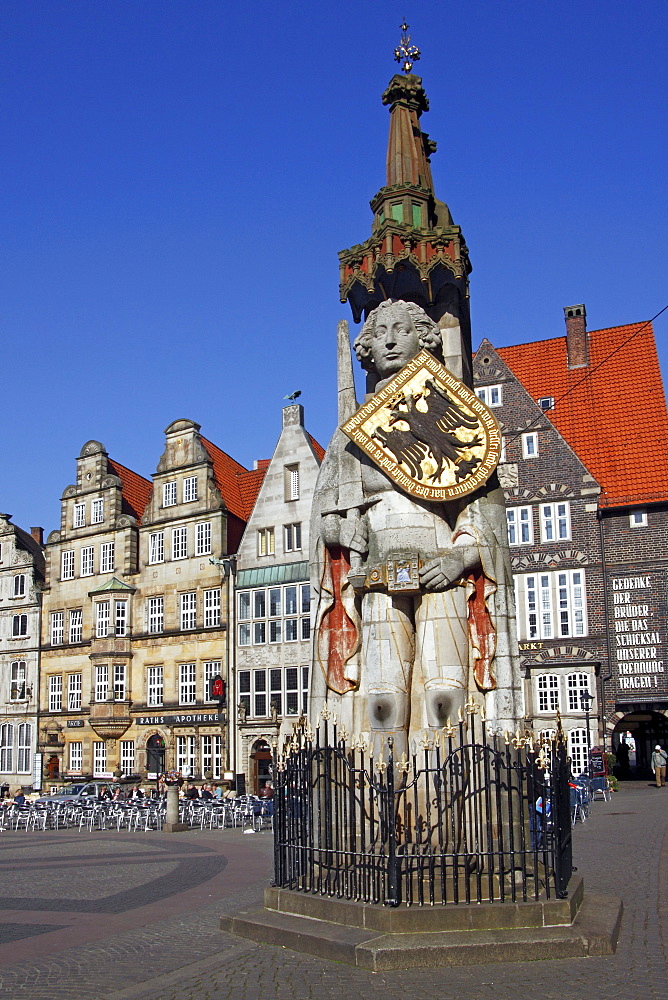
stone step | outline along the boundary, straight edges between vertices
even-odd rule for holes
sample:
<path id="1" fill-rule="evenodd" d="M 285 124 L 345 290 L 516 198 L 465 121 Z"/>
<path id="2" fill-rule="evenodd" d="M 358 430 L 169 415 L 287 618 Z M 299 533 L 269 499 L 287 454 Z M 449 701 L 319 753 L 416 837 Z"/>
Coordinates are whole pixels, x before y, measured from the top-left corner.
<path id="1" fill-rule="evenodd" d="M 611 897 L 587 895 L 572 925 L 535 928 L 508 928 L 410 933 L 388 933 L 267 909 L 245 912 L 221 918 L 221 929 L 259 943 L 281 946 L 329 960 L 337 961 L 375 971 L 421 967 L 426 968 L 570 958 L 614 953 L 620 926 L 622 909 L 620 901 Z"/>

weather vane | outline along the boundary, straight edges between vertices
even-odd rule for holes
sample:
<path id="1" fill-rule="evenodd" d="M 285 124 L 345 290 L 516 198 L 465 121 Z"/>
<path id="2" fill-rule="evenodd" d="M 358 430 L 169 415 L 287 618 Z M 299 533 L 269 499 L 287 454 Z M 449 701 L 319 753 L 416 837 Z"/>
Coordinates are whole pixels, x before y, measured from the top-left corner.
<path id="1" fill-rule="evenodd" d="M 395 48 L 394 55 L 395 61 L 403 64 L 402 68 L 404 73 L 408 74 L 411 70 L 414 62 L 418 61 L 421 55 L 420 50 L 414 45 L 410 45 L 411 37 L 408 33 L 409 25 L 404 21 L 401 26 L 402 34 L 399 47 Z"/>

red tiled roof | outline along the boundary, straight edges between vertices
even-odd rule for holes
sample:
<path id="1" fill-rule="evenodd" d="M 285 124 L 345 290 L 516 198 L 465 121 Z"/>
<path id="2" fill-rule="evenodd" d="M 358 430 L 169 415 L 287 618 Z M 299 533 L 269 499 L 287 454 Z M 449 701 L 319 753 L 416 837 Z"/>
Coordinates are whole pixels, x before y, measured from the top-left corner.
<path id="1" fill-rule="evenodd" d="M 250 517 L 269 465 L 270 460 L 266 460 L 259 468 L 238 474 L 238 479 L 239 487 L 246 513 L 243 520 L 248 521 Z"/>
<path id="2" fill-rule="evenodd" d="M 139 522 L 149 499 L 152 488 L 152 482 L 112 459 L 107 459 L 107 467 L 110 473 L 120 477 L 124 509 L 126 513 L 132 514 Z"/>
<path id="3" fill-rule="evenodd" d="M 309 440 L 313 448 L 320 463 L 324 460 L 325 450 L 313 436 L 306 432 Z"/>
<path id="4" fill-rule="evenodd" d="M 205 438 L 201 437 L 202 442 L 213 463 L 214 476 L 226 506 L 230 512 L 244 521 L 248 520 L 248 514 L 239 483 L 239 475 L 249 472 L 242 465 Z"/>
<path id="5" fill-rule="evenodd" d="M 501 348 L 497 352 L 533 398 L 553 395 L 556 406 L 546 414 L 601 486 L 601 507 L 668 501 L 668 413 L 651 323 L 638 323 L 589 332 L 589 367 L 571 369 L 567 367 L 566 337 Z"/>

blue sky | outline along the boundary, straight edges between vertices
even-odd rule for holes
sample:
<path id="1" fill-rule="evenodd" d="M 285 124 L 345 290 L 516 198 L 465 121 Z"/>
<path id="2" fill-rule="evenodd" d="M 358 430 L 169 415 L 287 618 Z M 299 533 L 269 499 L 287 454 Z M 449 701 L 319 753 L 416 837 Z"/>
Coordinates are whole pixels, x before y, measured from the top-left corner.
<path id="1" fill-rule="evenodd" d="M 397 67 L 392 58 L 404 15 L 423 57 L 417 65 L 432 106 L 422 125 L 439 145 L 432 162 L 436 194 L 448 203 L 470 249 L 473 336 L 498 346 L 563 335 L 563 306 L 585 301 L 591 330 L 650 318 L 666 304 L 666 4 L 658 0 L 471 0 L 467 3 L 340 0 L 336 4 L 221 0 L 3 0 L 0 4 L 0 124 L 5 152 L 0 162 L 0 312 L 4 432 L 0 438 L 0 507 L 23 526 L 59 527 L 59 496 L 75 475 L 75 458 L 85 440 L 101 439 L 112 457 L 150 478 L 162 451 L 164 427 L 183 416 L 200 422 L 204 434 L 246 466 L 273 451 L 285 394 L 301 388 L 308 429 L 326 445 L 335 424 L 335 323 L 351 311 L 338 301 L 338 252 L 370 235 L 369 200 L 384 182 L 388 113 L 379 98 Z M 654 325 L 665 375 L 668 368 L 668 312 Z"/>

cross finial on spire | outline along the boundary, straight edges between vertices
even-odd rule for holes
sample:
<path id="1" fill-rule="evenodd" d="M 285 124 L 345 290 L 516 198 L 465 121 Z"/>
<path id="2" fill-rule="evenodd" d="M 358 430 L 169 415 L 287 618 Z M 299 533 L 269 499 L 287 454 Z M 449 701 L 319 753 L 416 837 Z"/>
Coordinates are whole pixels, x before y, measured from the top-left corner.
<path id="1" fill-rule="evenodd" d="M 409 25 L 404 21 L 401 26 L 402 34 L 399 47 L 395 48 L 394 55 L 395 60 L 402 65 L 403 72 L 407 74 L 412 70 L 413 63 L 419 60 L 421 55 L 420 50 L 414 45 L 410 45 L 411 37 L 408 33 Z"/>

